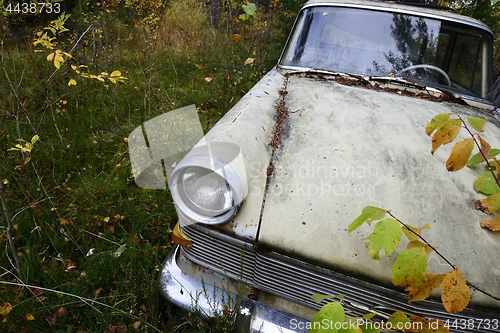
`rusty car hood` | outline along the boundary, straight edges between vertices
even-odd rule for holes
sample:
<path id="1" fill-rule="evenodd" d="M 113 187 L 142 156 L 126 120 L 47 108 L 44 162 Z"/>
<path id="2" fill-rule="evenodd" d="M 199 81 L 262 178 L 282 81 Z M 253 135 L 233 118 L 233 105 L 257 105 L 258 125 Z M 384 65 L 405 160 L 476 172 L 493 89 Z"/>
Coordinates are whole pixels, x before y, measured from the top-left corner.
<path id="1" fill-rule="evenodd" d="M 424 231 L 424 238 L 460 269 L 466 279 L 482 289 L 494 292 L 500 290 L 500 267 L 494 262 L 500 253 L 500 234 L 482 230 L 479 222 L 492 217 L 473 208 L 475 201 L 484 197 L 473 190 L 472 184 L 480 174 L 478 170 L 466 168 L 452 173 L 446 170 L 445 163 L 451 150 L 451 145 L 443 146 L 431 155 L 431 138 L 425 134 L 425 127 L 435 115 L 449 112 L 488 119 L 483 137 L 494 147 L 500 147 L 500 126 L 498 121 L 485 111 L 466 105 L 428 100 L 420 92 L 411 96 L 400 90 L 369 89 L 345 84 L 319 77 L 308 77 L 299 74 L 287 76 L 274 69 L 243 97 L 206 135 L 206 140 L 232 142 L 240 146 L 245 159 L 249 192 L 237 215 L 227 223 L 213 227 L 226 234 L 253 243 L 257 251 L 273 251 L 371 281 L 391 286 L 391 268 L 395 258 L 404 249 L 405 243 L 388 258 L 373 260 L 365 246 L 366 237 L 374 230 L 366 225 L 349 234 L 347 228 L 366 206 L 377 206 L 389 210 L 403 222 L 418 228 L 428 224 L 432 229 Z M 451 268 L 434 254 L 430 254 L 427 272 L 446 273 Z M 499 307 L 493 300 L 473 291 L 471 303 Z M 285 120 L 276 112 L 287 110 Z M 279 122 L 279 143 L 275 142 Z M 466 135 L 464 130 L 457 140 Z"/>
<path id="2" fill-rule="evenodd" d="M 391 285 L 391 267 L 396 256 L 373 261 L 364 245 L 367 237 L 373 229 L 366 225 L 348 235 L 347 228 L 365 206 L 372 205 L 387 209 L 404 222 L 417 227 L 429 224 L 431 228 L 422 235 L 463 272 L 465 278 L 480 287 L 495 292 L 500 290 L 500 267 L 491 260 L 500 254 L 500 235 L 482 229 L 479 222 L 492 217 L 474 209 L 474 201 L 484 197 L 474 191 L 472 185 L 480 172 L 467 168 L 453 173 L 446 171 L 445 164 L 451 150 L 451 145 L 444 146 L 431 155 L 431 138 L 425 134 L 425 127 L 435 115 L 449 112 L 476 117 L 487 117 L 484 138 L 494 147 L 500 147 L 500 127 L 497 121 L 487 113 L 471 107 L 454 103 L 430 101 L 422 98 L 403 96 L 402 91 L 388 92 L 343 85 L 336 82 L 298 76 L 288 77 L 284 102 L 289 115 L 284 123 L 280 143 L 272 154 L 271 170 L 267 168 L 268 181 L 258 233 L 258 248 L 265 250 L 271 250 L 356 276 Z M 431 253 L 427 272 L 446 273 L 451 267 Z M 472 303 L 492 301 L 473 291 Z M 405 246 L 400 245 L 399 253 Z"/>

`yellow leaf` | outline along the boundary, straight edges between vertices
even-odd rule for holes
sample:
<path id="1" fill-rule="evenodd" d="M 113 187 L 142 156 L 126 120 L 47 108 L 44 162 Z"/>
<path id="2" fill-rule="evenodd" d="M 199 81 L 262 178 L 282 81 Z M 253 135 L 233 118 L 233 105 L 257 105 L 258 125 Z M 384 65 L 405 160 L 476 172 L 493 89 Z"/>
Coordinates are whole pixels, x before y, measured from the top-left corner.
<path id="1" fill-rule="evenodd" d="M 109 77 L 108 80 L 114 84 L 118 83 L 117 82 L 116 79 L 115 79 L 111 77 Z"/>
<path id="2" fill-rule="evenodd" d="M 0 305 L 0 314 L 4 316 L 5 316 L 11 312 L 13 308 L 12 309 L 12 305 L 8 302 L 6 302 L 2 304 L 4 305 Z"/>
<path id="3" fill-rule="evenodd" d="M 114 70 L 111 74 L 110 76 L 113 77 L 118 77 L 122 75 L 120 71 L 118 70 Z"/>
<path id="4" fill-rule="evenodd" d="M 495 164 L 495 166 L 497 174 L 500 174 L 500 162 L 495 158 L 497 157 L 493 157 Z"/>
<path id="5" fill-rule="evenodd" d="M 239 34 L 228 34 L 228 37 L 232 42 L 237 43 L 241 40 L 241 35 Z"/>
<path id="6" fill-rule="evenodd" d="M 454 313 L 461 312 L 469 304 L 470 298 L 470 290 L 466 282 L 463 278 L 461 273 L 459 269 L 454 269 L 446 274 L 443 281 L 442 295 L 441 299 L 446 310 L 450 313 Z"/>
<path id="7" fill-rule="evenodd" d="M 480 223 L 481 227 L 484 228 L 488 229 L 492 231 L 500 231 L 500 214 L 493 219 L 491 220 L 485 220 Z"/>
<path id="8" fill-rule="evenodd" d="M 449 119 L 440 126 L 433 136 L 432 141 L 432 148 L 431 153 L 433 154 L 441 145 L 449 143 L 455 139 L 459 132 L 462 124 L 461 120 L 456 118 L 452 118 L 454 119 Z"/>
<path id="9" fill-rule="evenodd" d="M 47 57 L 47 61 L 51 62 L 54 58 L 55 54 L 56 53 L 50 53 Z"/>
<path id="10" fill-rule="evenodd" d="M 69 83 L 68 81 L 68 86 L 75 86 L 77 85 L 77 81 L 74 79 L 70 79 Z"/>
<path id="11" fill-rule="evenodd" d="M 449 157 L 446 163 L 447 170 L 452 172 L 457 171 L 463 168 L 466 164 L 469 159 L 471 154 L 474 147 L 474 143 L 472 138 L 467 138 L 461 141 L 460 141 L 455 144 Z"/>
<path id="12" fill-rule="evenodd" d="M 244 65 L 249 65 L 254 63 L 255 58 L 247 58 L 244 63 Z"/>
<path id="13" fill-rule="evenodd" d="M 478 159 L 478 163 L 485 161 L 483 155 L 488 157 L 489 155 L 490 157 L 491 148 L 490 144 L 486 141 L 480 136 L 478 135 L 479 140 L 481 145 L 481 149 L 482 155 L 481 152 Z"/>
<path id="14" fill-rule="evenodd" d="M 408 291 L 409 302 L 421 301 L 429 297 L 432 290 L 440 286 L 444 278 L 444 274 L 440 274 L 436 275 L 432 274 L 424 274 L 424 275 L 420 284 L 418 287 L 413 285 L 406 288 L 406 291 Z"/>
<path id="15" fill-rule="evenodd" d="M 416 248 L 422 248 L 427 252 L 425 253 L 430 254 L 433 250 L 430 246 L 418 240 L 412 240 L 408 243 L 407 248 L 407 249 Z"/>
<path id="16" fill-rule="evenodd" d="M 33 315 L 29 313 L 27 313 L 26 316 L 25 316 L 28 321 L 31 321 L 35 319 Z"/>
<path id="17" fill-rule="evenodd" d="M 205 79 L 204 79 L 206 83 L 210 83 L 212 80 L 212 78 L 210 77 L 205 77 Z"/>
<path id="18" fill-rule="evenodd" d="M 180 229 L 180 222 L 177 222 L 176 226 L 174 228 L 173 232 L 171 236 L 173 242 L 181 246 L 191 247 L 192 245 L 192 241 L 185 235 L 184 235 Z"/>

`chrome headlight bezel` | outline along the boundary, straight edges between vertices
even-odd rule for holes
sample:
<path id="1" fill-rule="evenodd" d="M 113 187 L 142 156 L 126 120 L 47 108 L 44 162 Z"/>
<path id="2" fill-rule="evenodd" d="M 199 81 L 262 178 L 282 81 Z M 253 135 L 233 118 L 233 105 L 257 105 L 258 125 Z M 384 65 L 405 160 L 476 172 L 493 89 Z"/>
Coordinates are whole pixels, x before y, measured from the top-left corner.
<path id="1" fill-rule="evenodd" d="M 200 223 L 214 225 L 225 223 L 235 215 L 248 192 L 244 163 L 238 145 L 231 143 L 210 143 L 210 144 L 194 148 L 173 170 L 168 181 L 171 194 L 176 206 L 179 217 L 182 223 Z M 213 206 L 208 202 L 212 200 Z"/>

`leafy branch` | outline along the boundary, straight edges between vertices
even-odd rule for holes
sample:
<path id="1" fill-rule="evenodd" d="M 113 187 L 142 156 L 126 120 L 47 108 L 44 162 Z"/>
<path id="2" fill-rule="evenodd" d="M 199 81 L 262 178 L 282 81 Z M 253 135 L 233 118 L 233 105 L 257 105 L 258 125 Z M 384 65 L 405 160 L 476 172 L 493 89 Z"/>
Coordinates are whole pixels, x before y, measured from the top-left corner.
<path id="1" fill-rule="evenodd" d="M 433 134 L 432 139 L 432 155 L 442 145 L 448 144 L 455 140 L 461 128 L 465 128 L 471 137 L 456 142 L 446 163 L 447 170 L 453 172 L 460 170 L 466 166 L 470 168 L 480 163 L 485 162 L 487 171 L 478 177 L 472 186 L 476 192 L 486 194 L 488 198 L 477 200 L 475 204 L 475 208 L 490 215 L 500 209 L 500 181 L 498 176 L 500 173 L 500 162 L 495 158 L 500 153 L 500 149 L 492 149 L 491 146 L 478 132 L 484 132 L 484 125 L 488 122 L 484 119 L 467 117 L 466 121 L 458 115 L 453 115 L 448 113 L 435 116 L 426 127 L 426 132 L 429 136 Z M 481 227 L 496 231 L 500 231 L 500 214 L 493 219 L 481 222 Z M 471 157 L 474 146 L 478 148 L 479 152 Z M 476 131 L 476 133 L 472 132 L 470 126 Z M 492 163 L 495 167 L 495 171 L 492 165 Z"/>
<path id="2" fill-rule="evenodd" d="M 64 25 L 71 15 L 63 13 L 58 19 L 51 21 L 49 25 L 43 29 L 47 32 L 37 32 L 38 37 L 34 39 L 33 44 L 35 46 L 41 45 L 46 49 L 51 51 L 46 58 L 48 62 L 53 62 L 55 69 L 59 70 L 64 63 L 69 59 L 74 59 L 70 52 L 66 52 L 56 48 L 57 44 L 57 36 L 64 32 L 69 31 Z M 119 70 L 115 70 L 110 74 L 106 72 L 103 72 L 99 74 L 94 74 L 88 73 L 87 69 L 88 67 L 84 65 L 77 66 L 72 64 L 71 68 L 75 74 L 83 78 L 94 79 L 100 82 L 106 82 L 106 80 L 114 84 L 125 81 L 126 79 Z M 77 81 L 73 78 L 68 81 L 68 86 L 73 86 L 77 85 Z M 49 37 L 49 31 L 53 35 Z"/>

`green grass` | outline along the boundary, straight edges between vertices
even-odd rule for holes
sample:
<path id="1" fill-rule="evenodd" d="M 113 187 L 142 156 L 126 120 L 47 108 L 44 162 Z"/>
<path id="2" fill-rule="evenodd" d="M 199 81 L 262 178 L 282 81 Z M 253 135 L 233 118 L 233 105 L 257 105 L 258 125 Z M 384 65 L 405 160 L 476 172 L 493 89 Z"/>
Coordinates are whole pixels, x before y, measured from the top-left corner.
<path id="1" fill-rule="evenodd" d="M 31 44 L 34 31 L 25 36 L 11 36 L 3 40 L 0 82 L 0 177 L 9 214 L 12 218 L 12 233 L 25 280 L 19 281 L 6 236 L 7 220 L 3 209 L 0 215 L 0 314 L 0 332 L 88 332 L 163 331 L 191 332 L 224 331 L 218 320 L 208 323 L 196 316 L 172 307 L 159 295 L 158 273 L 171 246 L 170 233 L 178 219 L 168 191 L 148 190 L 137 187 L 132 177 L 126 139 L 131 131 L 145 121 L 170 110 L 191 104 L 197 104 L 204 130 L 208 130 L 276 61 L 279 50 L 270 51 L 272 34 L 264 38 L 262 16 L 253 23 L 246 23 L 242 40 L 236 44 L 228 40 L 226 30 L 210 31 L 204 9 L 173 0 L 167 10 L 185 14 L 185 21 L 174 15 L 165 16 L 158 30 L 159 38 L 153 46 L 150 35 L 121 17 L 119 12 L 84 17 L 74 13 L 75 20 L 68 22 L 69 31 L 60 37 L 58 47 L 69 51 L 92 20 L 94 27 L 79 42 L 73 53 L 74 58 L 57 70 L 46 58 L 49 51 L 35 52 Z M 127 80 L 116 85 L 80 78 L 70 69 L 69 64 L 85 64 L 93 74 L 118 69 Z M 35 134 L 40 137 L 30 154 L 7 150 L 24 140 L 29 142 Z M 248 57 L 255 58 L 253 65 L 243 64 Z M 67 83 L 73 77 L 78 85 L 69 87 Z M 176 38 L 175 29 L 182 32 Z"/>

